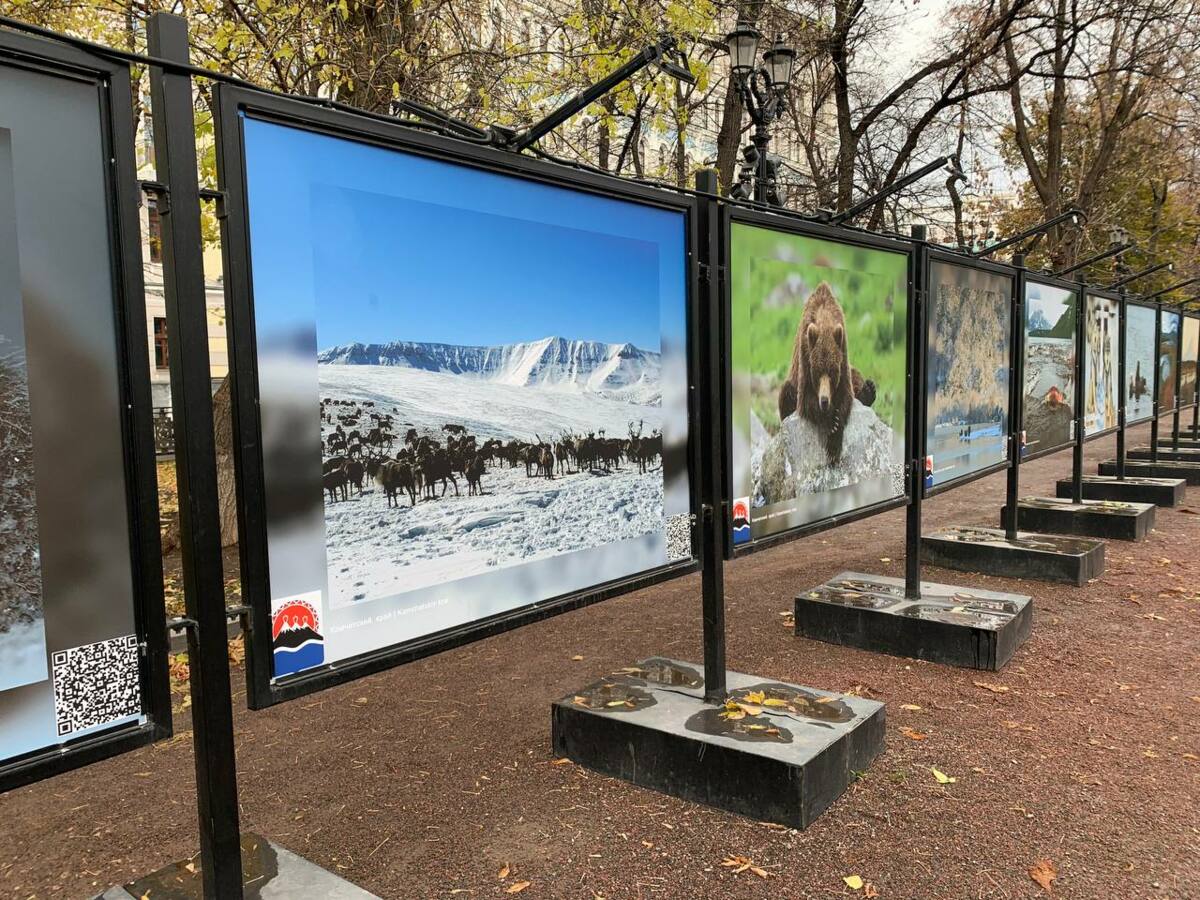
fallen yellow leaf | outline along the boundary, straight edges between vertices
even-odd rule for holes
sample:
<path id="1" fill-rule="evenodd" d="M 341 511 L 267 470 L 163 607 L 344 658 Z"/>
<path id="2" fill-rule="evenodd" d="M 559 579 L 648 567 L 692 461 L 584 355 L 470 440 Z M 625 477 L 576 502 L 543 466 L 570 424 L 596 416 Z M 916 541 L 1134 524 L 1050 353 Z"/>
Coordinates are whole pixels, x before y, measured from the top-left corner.
<path id="1" fill-rule="evenodd" d="M 901 704 L 900 708 L 904 710 L 913 711 L 921 711 L 922 707 L 918 705 L 906 703 L 907 704 Z"/>
<path id="2" fill-rule="evenodd" d="M 994 693 L 1007 693 L 1010 689 L 1006 686 L 993 684 L 986 682 L 976 681 L 972 683 L 976 686 L 985 689 Z"/>
<path id="3" fill-rule="evenodd" d="M 1030 877 L 1048 893 L 1052 892 L 1052 884 L 1057 874 L 1052 862 L 1046 859 L 1042 859 L 1035 862 L 1028 870 Z"/>
<path id="4" fill-rule="evenodd" d="M 571 760 L 567 757 L 563 757 L 552 761 L 551 765 L 563 765 L 570 764 Z"/>
<path id="5" fill-rule="evenodd" d="M 957 779 L 954 777 L 947 776 L 936 768 L 931 768 L 932 773 L 939 784 L 951 784 L 956 783 Z"/>
<path id="6" fill-rule="evenodd" d="M 522 892 L 532 884 L 528 881 L 514 882 L 504 893 L 511 894 L 516 894 Z"/>
<path id="7" fill-rule="evenodd" d="M 913 740 L 918 741 L 922 741 L 926 739 L 928 735 L 907 727 L 902 729 L 902 734 L 903 734 Z"/>
<path id="8" fill-rule="evenodd" d="M 571 657 L 572 661 L 582 661 L 584 660 L 584 656 L 580 655 L 575 655 Z"/>
<path id="9" fill-rule="evenodd" d="M 743 699 L 746 703 L 757 705 L 763 705 L 765 700 L 765 693 L 762 691 L 753 691 L 751 692 L 747 692 Z"/>
<path id="10" fill-rule="evenodd" d="M 767 707 L 784 707 L 788 705 L 787 701 L 779 698 L 767 698 L 763 701 L 763 705 Z"/>
<path id="11" fill-rule="evenodd" d="M 864 886 L 864 881 L 859 875 L 855 874 L 854 875 L 846 876 L 842 879 L 849 888 L 856 891 L 861 890 Z"/>
<path id="12" fill-rule="evenodd" d="M 864 897 L 869 898 L 879 898 L 879 892 L 872 883 L 866 883 L 864 887 Z"/>
<path id="13" fill-rule="evenodd" d="M 501 880 L 505 879 L 509 876 L 510 872 L 510 866 L 506 863 L 499 871 L 497 877 Z"/>

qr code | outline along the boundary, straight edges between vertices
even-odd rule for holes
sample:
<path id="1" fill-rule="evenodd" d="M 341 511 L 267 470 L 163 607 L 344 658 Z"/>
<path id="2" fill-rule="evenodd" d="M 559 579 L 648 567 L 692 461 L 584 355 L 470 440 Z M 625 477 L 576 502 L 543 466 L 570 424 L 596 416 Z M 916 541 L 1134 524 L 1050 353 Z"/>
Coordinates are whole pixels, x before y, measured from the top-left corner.
<path id="1" fill-rule="evenodd" d="M 666 530 L 666 554 L 668 562 L 673 562 L 691 559 L 693 555 L 692 546 L 692 517 L 688 514 L 678 514 L 667 519 Z"/>
<path id="2" fill-rule="evenodd" d="M 134 634 L 52 653 L 51 659 L 58 736 L 62 736 L 111 722 L 141 713 L 138 640 Z"/>

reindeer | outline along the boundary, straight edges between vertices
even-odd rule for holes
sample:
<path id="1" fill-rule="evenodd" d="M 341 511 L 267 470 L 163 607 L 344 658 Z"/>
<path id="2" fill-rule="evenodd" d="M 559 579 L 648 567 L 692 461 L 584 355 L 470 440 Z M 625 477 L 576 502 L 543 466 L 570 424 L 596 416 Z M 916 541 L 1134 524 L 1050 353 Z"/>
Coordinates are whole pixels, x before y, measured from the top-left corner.
<path id="1" fill-rule="evenodd" d="M 375 480 L 383 489 L 386 495 L 389 508 L 394 504 L 398 508 L 400 504 L 400 492 L 408 493 L 412 508 L 416 505 L 418 488 L 416 476 L 412 465 L 406 462 L 388 460 L 381 462 Z"/>
<path id="2" fill-rule="evenodd" d="M 364 493 L 363 486 L 365 470 L 363 462 L 353 459 L 348 461 L 343 465 L 342 470 L 344 472 L 348 486 L 352 488 L 357 488 L 360 496 Z"/>
<path id="3" fill-rule="evenodd" d="M 453 484 L 456 496 L 461 496 L 446 452 L 439 449 L 431 449 L 418 457 L 418 464 L 424 484 L 424 492 L 429 499 L 437 499 L 436 488 L 436 483 L 440 481 L 442 485 L 442 498 L 448 490 L 447 481 Z"/>
<path id="4" fill-rule="evenodd" d="M 323 474 L 323 486 L 328 493 L 331 502 L 337 502 L 340 496 L 340 500 L 348 500 L 347 478 L 344 468 L 339 468 Z"/>
<path id="5" fill-rule="evenodd" d="M 465 473 L 468 485 L 468 495 L 470 496 L 483 494 L 481 481 L 486 469 L 486 458 L 482 452 L 476 454 L 467 465 Z"/>

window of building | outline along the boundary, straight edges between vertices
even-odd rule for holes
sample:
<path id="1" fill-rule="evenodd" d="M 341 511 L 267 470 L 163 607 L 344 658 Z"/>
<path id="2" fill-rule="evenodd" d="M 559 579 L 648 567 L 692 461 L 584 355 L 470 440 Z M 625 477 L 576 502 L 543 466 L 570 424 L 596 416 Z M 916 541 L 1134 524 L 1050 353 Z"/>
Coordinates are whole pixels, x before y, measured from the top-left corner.
<path id="1" fill-rule="evenodd" d="M 161 220 L 154 201 L 148 201 L 147 207 L 148 217 L 148 238 L 150 261 L 154 263 L 161 263 L 162 256 Z"/>
<path id="2" fill-rule="evenodd" d="M 153 317 L 153 336 L 155 365 L 157 369 L 168 369 L 167 321 L 165 317 Z"/>

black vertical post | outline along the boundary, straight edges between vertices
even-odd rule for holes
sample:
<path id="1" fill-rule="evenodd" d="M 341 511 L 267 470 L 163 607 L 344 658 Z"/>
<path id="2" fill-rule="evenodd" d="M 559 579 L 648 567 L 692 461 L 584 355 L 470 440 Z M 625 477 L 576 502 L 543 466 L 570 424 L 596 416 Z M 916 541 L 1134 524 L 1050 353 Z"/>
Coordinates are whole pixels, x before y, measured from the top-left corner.
<path id="1" fill-rule="evenodd" d="M 926 345 L 925 298 L 927 288 L 928 256 L 926 227 L 922 225 L 914 225 L 910 232 L 915 245 L 913 283 L 909 313 L 909 328 L 908 403 L 909 488 L 910 496 L 906 518 L 906 547 L 905 596 L 909 599 L 921 599 L 921 541 L 926 449 L 925 442 L 925 354 Z"/>
<path id="2" fill-rule="evenodd" d="M 1024 300 L 1026 279 L 1025 254 L 1015 254 L 1012 262 L 1017 269 L 1012 300 L 1011 327 L 1012 341 L 1010 373 L 1010 395 L 1009 464 L 1006 491 L 1006 508 L 1012 512 L 1006 523 L 1006 537 L 1010 540 L 1016 540 L 1018 536 L 1017 508 L 1019 501 L 1019 483 L 1021 459 L 1023 449 L 1024 377 L 1026 349 Z"/>
<path id="3" fill-rule="evenodd" d="M 1179 447 L 1179 435 L 1181 424 L 1181 398 L 1183 359 L 1183 339 L 1184 323 L 1182 306 L 1178 311 L 1177 356 L 1176 354 L 1174 405 L 1172 428 L 1172 450 L 1177 451 Z"/>
<path id="4" fill-rule="evenodd" d="M 1077 370 L 1075 393 L 1075 441 L 1073 451 L 1072 480 L 1072 504 L 1081 505 L 1083 501 L 1083 462 L 1086 418 L 1084 408 L 1086 392 L 1085 388 L 1087 347 L 1086 340 L 1086 319 L 1088 307 L 1086 283 L 1082 273 L 1078 279 L 1078 300 L 1076 328 Z"/>
<path id="5" fill-rule="evenodd" d="M 1159 403 L 1161 388 L 1161 364 L 1160 357 L 1162 346 L 1162 304 L 1158 301 L 1155 308 L 1155 358 L 1154 373 L 1153 414 L 1151 425 L 1151 462 L 1157 464 L 1159 460 L 1159 417 L 1161 413 Z"/>
<path id="6" fill-rule="evenodd" d="M 726 689 L 725 616 L 723 588 L 724 544 L 729 525 L 722 481 L 724 447 L 721 439 L 722 395 L 724 368 L 723 292 L 719 288 L 722 268 L 720 211 L 717 203 L 718 177 L 715 170 L 702 170 L 696 174 L 696 188 L 702 195 L 699 199 L 700 298 L 696 308 L 702 311 L 699 330 L 701 357 L 699 387 L 701 408 L 702 504 L 701 541 L 703 631 L 706 703 L 721 704 L 725 702 Z"/>
<path id="7" fill-rule="evenodd" d="M 1127 341 L 1127 298 L 1125 288 L 1121 287 L 1119 293 L 1118 307 L 1119 311 L 1118 327 L 1119 331 L 1118 386 L 1118 429 L 1116 439 L 1116 477 L 1118 481 L 1124 480 L 1126 476 L 1126 422 L 1127 368 L 1126 363 Z"/>
<path id="8" fill-rule="evenodd" d="M 769 204 L 768 191 L 768 177 L 769 165 L 767 156 L 770 139 L 770 135 L 766 123 L 756 123 L 756 125 L 752 140 L 757 152 L 754 192 L 754 198 L 757 203 L 764 204 Z"/>
<path id="9" fill-rule="evenodd" d="M 166 314 L 171 346 L 169 357 L 178 486 L 183 586 L 188 617 L 196 624 L 188 634 L 201 870 L 205 900 L 239 900 L 243 897 L 232 707 L 224 595 L 199 196 L 191 76 L 151 66 L 151 82 L 155 160 L 158 178 L 166 186 L 165 211 L 160 204 Z M 151 56 L 188 64 L 188 25 L 183 18 L 158 12 L 149 21 L 148 45 Z"/>

